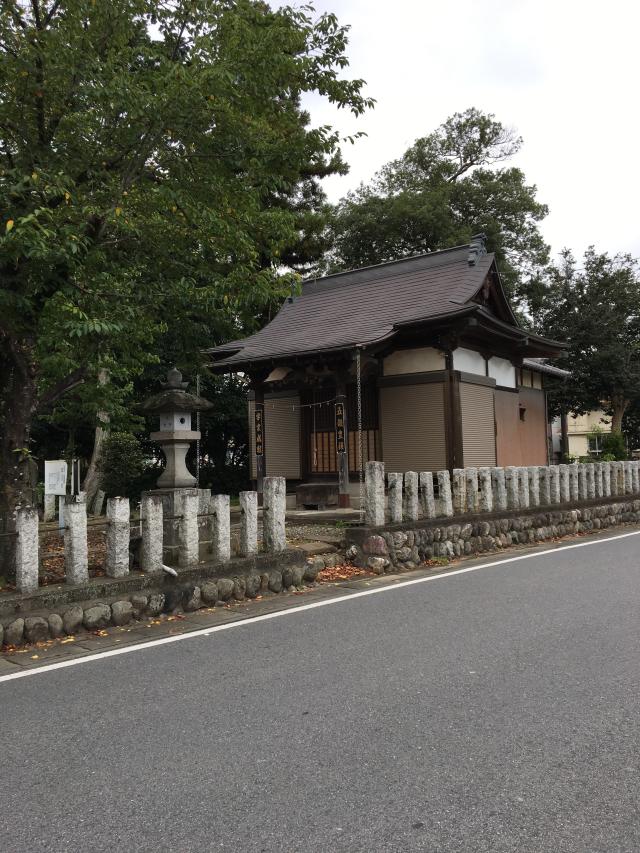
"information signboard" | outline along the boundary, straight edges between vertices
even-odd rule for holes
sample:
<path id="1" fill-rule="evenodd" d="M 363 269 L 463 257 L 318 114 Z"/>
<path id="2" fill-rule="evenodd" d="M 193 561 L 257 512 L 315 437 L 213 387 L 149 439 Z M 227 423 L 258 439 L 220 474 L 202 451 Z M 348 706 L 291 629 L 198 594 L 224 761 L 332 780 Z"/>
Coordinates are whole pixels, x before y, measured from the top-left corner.
<path id="1" fill-rule="evenodd" d="M 66 495 L 67 485 L 68 466 L 66 460 L 49 460 L 45 462 L 45 494 L 56 495 Z"/>

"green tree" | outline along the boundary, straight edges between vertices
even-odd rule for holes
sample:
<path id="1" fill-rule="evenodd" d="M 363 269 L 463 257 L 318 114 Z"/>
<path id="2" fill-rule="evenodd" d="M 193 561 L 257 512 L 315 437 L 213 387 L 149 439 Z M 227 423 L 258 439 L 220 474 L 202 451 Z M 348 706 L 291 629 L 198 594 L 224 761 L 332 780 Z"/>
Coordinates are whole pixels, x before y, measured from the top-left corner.
<path id="1" fill-rule="evenodd" d="M 32 420 L 85 378 L 95 383 L 100 369 L 108 368 L 111 379 L 100 395 L 113 395 L 154 360 L 170 327 L 182 329 L 182 350 L 193 352 L 207 327 L 208 343 L 215 343 L 255 316 L 274 293 L 287 288 L 278 269 L 283 252 L 294 252 L 305 216 L 315 208 L 313 200 L 301 205 L 307 184 L 325 169 L 340 168 L 338 135 L 331 127 L 312 128 L 299 103 L 304 92 L 315 92 L 358 115 L 372 103 L 362 95 L 363 81 L 343 79 L 347 33 L 332 14 L 314 18 L 311 6 L 274 10 L 259 0 L 0 0 L 0 486 L 0 510 L 13 507 L 21 490 L 15 452 L 28 443 Z M 91 399 L 94 412 L 105 408 L 105 399 Z"/>
<path id="2" fill-rule="evenodd" d="M 433 251 L 466 243 L 476 233 L 485 232 L 489 250 L 495 251 L 506 286 L 515 296 L 520 296 L 527 282 L 548 260 L 548 250 L 537 225 L 548 212 L 547 207 L 536 200 L 536 186 L 527 184 L 521 169 L 499 165 L 519 151 L 522 140 L 490 115 L 472 108 L 452 116 L 431 134 L 416 141 L 401 158 L 386 165 L 369 184 L 350 194 L 337 205 L 332 224 L 334 248 L 328 260 L 331 269 L 355 267 L 389 261 L 413 254 Z"/>
<path id="3" fill-rule="evenodd" d="M 539 329 L 549 336 L 569 343 L 568 355 L 563 364 L 571 371 L 571 378 L 562 383 L 558 392 L 567 410 L 582 413 L 602 407 L 612 416 L 612 433 L 621 433 L 624 416 L 632 401 L 640 399 L 640 283 L 636 262 L 628 255 L 611 256 L 597 253 L 592 246 L 585 253 L 582 269 L 578 267 L 571 251 L 565 250 L 560 263 L 551 267 L 530 298 L 530 310 Z"/>
<path id="4" fill-rule="evenodd" d="M 140 485 L 147 467 L 143 453 L 142 445 L 136 437 L 130 433 L 122 432 L 113 432 L 105 440 L 99 465 L 101 470 L 101 484 L 107 497 L 128 497 L 136 500 L 140 494 Z"/>

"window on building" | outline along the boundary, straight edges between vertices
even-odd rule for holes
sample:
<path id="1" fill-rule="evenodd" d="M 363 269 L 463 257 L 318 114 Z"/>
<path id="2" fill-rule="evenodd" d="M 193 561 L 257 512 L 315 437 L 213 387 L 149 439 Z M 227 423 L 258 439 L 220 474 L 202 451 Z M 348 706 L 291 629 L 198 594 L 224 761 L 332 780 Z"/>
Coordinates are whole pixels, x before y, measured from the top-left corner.
<path id="1" fill-rule="evenodd" d="M 598 435 L 592 435 L 588 437 L 588 445 L 589 455 L 594 456 L 598 456 L 603 452 L 602 443 L 602 436 Z"/>

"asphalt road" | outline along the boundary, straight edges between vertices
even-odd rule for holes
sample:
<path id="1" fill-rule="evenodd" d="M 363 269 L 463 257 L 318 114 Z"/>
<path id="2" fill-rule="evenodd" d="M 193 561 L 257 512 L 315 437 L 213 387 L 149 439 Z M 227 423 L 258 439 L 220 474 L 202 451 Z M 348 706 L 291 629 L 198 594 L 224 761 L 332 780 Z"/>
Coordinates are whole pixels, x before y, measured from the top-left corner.
<path id="1" fill-rule="evenodd" d="M 640 656 L 640 536 L 632 536 L 460 574 L 259 622 L 245 622 L 230 630 L 0 683 L 0 849 L 5 853 L 24 851 L 379 851 L 634 851 L 640 850 L 640 756 L 638 735 Z"/>

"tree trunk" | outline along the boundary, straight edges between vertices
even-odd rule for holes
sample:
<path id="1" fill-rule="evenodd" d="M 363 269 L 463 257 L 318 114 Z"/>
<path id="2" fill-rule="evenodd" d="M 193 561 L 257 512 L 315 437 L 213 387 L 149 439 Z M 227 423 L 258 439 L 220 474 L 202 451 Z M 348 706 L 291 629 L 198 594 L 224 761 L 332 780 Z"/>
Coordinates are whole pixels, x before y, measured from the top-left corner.
<path id="1" fill-rule="evenodd" d="M 612 400 L 611 403 L 613 413 L 611 427 L 613 432 L 622 432 L 622 423 L 624 415 L 629 404 L 629 401 L 625 399 L 622 395 L 615 395 Z"/>
<path id="2" fill-rule="evenodd" d="M 99 466 L 102 450 L 103 443 L 108 433 L 108 427 L 110 418 L 108 412 L 104 410 L 100 410 L 97 414 L 97 422 L 95 430 L 93 451 L 91 459 L 83 484 L 83 490 L 86 494 L 87 507 L 90 507 L 100 486 L 101 476 Z M 98 384 L 103 387 L 108 380 L 108 371 L 103 368 L 98 372 Z"/>
<path id="3" fill-rule="evenodd" d="M 0 440 L 0 533 L 13 533 L 15 529 L 15 509 L 20 503 L 31 502 L 34 497 L 25 478 L 29 467 L 23 464 L 28 445 L 31 421 L 37 403 L 36 375 L 30 346 L 5 338 L 0 351 L 7 360 L 8 368 L 3 371 L 3 379 L 0 391 L 0 413 L 2 417 L 2 436 Z M 13 580 L 15 572 L 15 536 L 0 536 L 0 575 Z"/>

